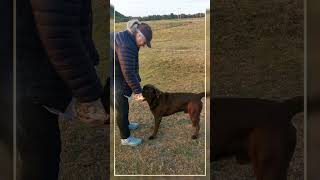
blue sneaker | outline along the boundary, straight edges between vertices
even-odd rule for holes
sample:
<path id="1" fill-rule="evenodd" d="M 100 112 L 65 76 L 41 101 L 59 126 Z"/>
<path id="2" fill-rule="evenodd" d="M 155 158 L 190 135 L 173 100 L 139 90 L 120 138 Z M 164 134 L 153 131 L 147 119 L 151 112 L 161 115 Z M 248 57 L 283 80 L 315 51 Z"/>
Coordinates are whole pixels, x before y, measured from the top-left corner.
<path id="1" fill-rule="evenodd" d="M 135 130 L 139 128 L 139 124 L 137 123 L 129 123 L 128 127 L 130 131 L 131 130 Z"/>
<path id="2" fill-rule="evenodd" d="M 136 145 L 138 145 L 142 143 L 142 139 L 136 138 L 132 137 L 134 136 L 130 136 L 126 139 L 121 139 L 121 145 L 138 146 Z"/>

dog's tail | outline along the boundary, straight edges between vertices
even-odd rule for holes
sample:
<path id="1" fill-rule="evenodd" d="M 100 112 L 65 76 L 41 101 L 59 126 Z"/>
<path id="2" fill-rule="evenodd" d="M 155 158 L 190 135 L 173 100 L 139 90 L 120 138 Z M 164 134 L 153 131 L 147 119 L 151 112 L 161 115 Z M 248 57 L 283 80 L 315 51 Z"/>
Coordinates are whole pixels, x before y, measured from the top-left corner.
<path id="1" fill-rule="evenodd" d="M 283 101 L 284 105 L 287 107 L 289 115 L 291 118 L 297 114 L 297 113 L 305 111 L 304 110 L 304 96 L 295 96 L 297 97 L 290 98 Z"/>

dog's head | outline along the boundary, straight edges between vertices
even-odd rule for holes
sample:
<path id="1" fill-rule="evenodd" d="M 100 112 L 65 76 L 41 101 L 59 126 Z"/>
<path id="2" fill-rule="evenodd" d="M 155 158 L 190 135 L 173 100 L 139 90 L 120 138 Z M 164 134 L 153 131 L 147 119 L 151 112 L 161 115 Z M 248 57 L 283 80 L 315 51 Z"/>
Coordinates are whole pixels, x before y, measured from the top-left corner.
<path id="1" fill-rule="evenodd" d="M 153 99 L 158 98 L 159 98 L 159 97 L 161 93 L 161 91 L 154 86 L 150 84 L 148 84 L 144 86 L 143 89 L 142 94 L 146 101 L 147 99 L 147 102 L 151 102 Z"/>

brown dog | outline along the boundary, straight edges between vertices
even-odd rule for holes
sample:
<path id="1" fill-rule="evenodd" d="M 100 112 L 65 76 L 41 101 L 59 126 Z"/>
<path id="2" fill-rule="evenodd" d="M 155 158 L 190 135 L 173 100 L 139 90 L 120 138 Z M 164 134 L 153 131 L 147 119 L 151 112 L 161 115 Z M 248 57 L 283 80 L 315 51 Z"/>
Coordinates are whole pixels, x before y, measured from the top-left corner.
<path id="1" fill-rule="evenodd" d="M 252 163 L 255 175 L 258 180 L 287 180 L 287 172 L 291 158 L 292 158 L 296 144 L 296 130 L 291 121 L 294 115 L 303 111 L 303 103 L 305 99 L 301 96 L 281 101 L 276 101 L 254 98 L 241 98 L 215 97 L 210 99 L 211 108 L 210 112 L 212 117 L 211 136 L 210 142 L 211 148 L 211 161 L 216 161 L 225 158 L 235 156 L 239 163 Z"/>
<path id="2" fill-rule="evenodd" d="M 174 113 L 183 111 L 186 113 L 188 113 L 192 122 L 192 126 L 194 130 L 192 137 L 192 139 L 196 139 L 198 136 L 200 128 L 199 121 L 200 123 L 200 115 L 202 108 L 202 104 L 201 100 L 205 95 L 205 93 L 198 93 L 200 94 L 192 93 L 174 93 L 162 92 L 154 86 L 149 84 L 143 87 L 143 93 L 142 91 L 143 96 L 148 103 L 155 120 L 155 125 L 153 133 L 148 139 L 154 139 L 158 131 L 162 117 L 174 114 Z"/>

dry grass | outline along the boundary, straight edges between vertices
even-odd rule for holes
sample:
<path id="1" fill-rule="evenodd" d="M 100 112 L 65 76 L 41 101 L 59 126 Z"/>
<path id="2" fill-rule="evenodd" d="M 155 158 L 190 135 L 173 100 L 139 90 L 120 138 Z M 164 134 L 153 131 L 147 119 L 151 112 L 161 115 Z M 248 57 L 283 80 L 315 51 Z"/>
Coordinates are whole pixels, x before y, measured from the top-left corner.
<path id="1" fill-rule="evenodd" d="M 205 126 L 204 109 L 201 114 L 201 123 L 200 138 L 196 140 L 191 139 L 191 130 L 188 126 L 191 122 L 187 114 L 179 113 L 164 118 L 159 131 L 158 136 L 155 140 L 148 140 L 154 123 L 152 115 L 147 105 L 136 102 L 130 102 L 130 112 L 129 117 L 130 121 L 140 122 L 141 126 L 138 131 L 133 131 L 132 135 L 136 137 L 143 138 L 144 143 L 137 147 L 125 147 L 120 145 L 119 129 L 115 126 L 115 174 L 128 175 L 200 175 L 205 173 L 205 137 L 204 128 Z M 155 85 L 164 91 L 179 92 L 201 92 L 205 91 L 204 86 L 205 68 L 204 63 L 205 59 L 204 54 L 205 48 L 205 44 L 204 18 L 200 19 L 170 20 L 153 21 L 148 22 L 153 29 L 154 34 L 151 49 L 143 48 L 140 51 L 140 74 L 142 78 L 142 85 L 150 83 Z M 116 23 L 116 31 L 124 29 L 126 23 Z"/>
<path id="2" fill-rule="evenodd" d="M 213 94 L 229 96 L 256 97 L 272 98 L 273 97 L 291 97 L 297 95 L 303 95 L 303 63 L 303 0 L 291 0 L 251 1 L 247 1 L 223 1 L 216 2 L 212 12 L 214 21 L 212 29 L 213 41 L 213 68 L 214 77 L 212 81 Z M 217 180 L 221 179 L 232 180 L 241 180 L 254 179 L 252 170 L 249 165 L 237 165 L 234 160 L 226 160 L 211 164 L 211 170 Z M 299 114 L 293 121 L 298 130 L 298 142 L 294 156 L 289 171 L 289 179 L 296 180 L 302 180 L 304 171 L 303 158 L 304 145 L 303 136 L 303 115 Z"/>

